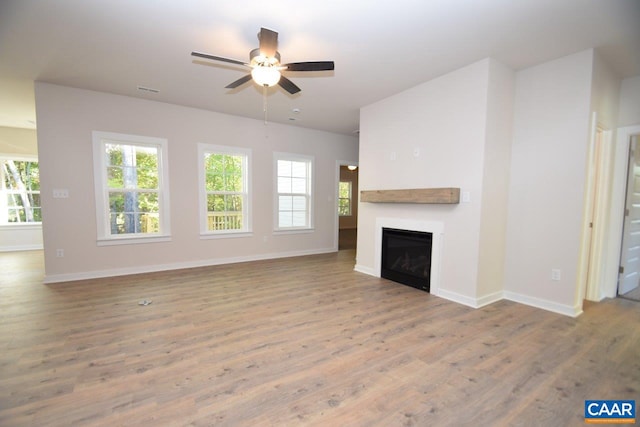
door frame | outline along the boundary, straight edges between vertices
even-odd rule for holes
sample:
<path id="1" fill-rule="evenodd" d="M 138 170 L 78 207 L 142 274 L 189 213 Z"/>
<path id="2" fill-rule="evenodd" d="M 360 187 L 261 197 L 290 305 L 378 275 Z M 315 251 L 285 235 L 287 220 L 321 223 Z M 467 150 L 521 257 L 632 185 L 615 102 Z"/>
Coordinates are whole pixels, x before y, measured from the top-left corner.
<path id="1" fill-rule="evenodd" d="M 593 112 L 591 121 L 589 146 L 587 156 L 586 183 L 584 193 L 584 210 L 582 224 L 582 233 L 576 291 L 576 306 L 582 307 L 583 300 L 600 301 L 600 285 L 603 281 L 604 271 L 600 261 L 606 248 L 608 205 L 607 200 L 610 195 L 612 172 L 611 168 L 612 164 L 611 160 L 613 148 L 612 131 L 607 129 L 597 120 L 597 113 Z"/>
<path id="2" fill-rule="evenodd" d="M 619 269 L 620 264 L 624 221 L 624 211 L 626 203 L 626 190 L 628 173 L 627 168 L 630 144 L 631 138 L 635 135 L 640 135 L 640 125 L 619 127 L 614 148 L 613 171 L 613 180 L 611 188 L 610 211 L 608 226 L 608 236 L 606 256 L 604 264 L 604 280 L 599 287 L 599 300 L 606 298 L 613 298 L 617 296 Z"/>
<path id="3" fill-rule="evenodd" d="M 341 166 L 345 166 L 354 165 L 359 167 L 358 161 L 337 160 L 336 163 L 334 185 L 334 250 L 338 252 L 339 246 L 339 219 L 340 219 L 338 211 L 339 185 L 340 179 L 340 170 Z M 352 203 L 359 203 L 359 195 L 352 194 Z"/>

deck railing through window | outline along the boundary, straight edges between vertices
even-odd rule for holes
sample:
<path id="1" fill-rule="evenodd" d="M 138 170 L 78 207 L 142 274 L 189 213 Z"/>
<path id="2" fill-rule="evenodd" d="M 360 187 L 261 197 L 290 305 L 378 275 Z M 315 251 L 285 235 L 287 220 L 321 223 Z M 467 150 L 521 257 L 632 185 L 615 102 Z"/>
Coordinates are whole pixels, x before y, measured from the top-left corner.
<path id="1" fill-rule="evenodd" d="M 237 230 L 242 229 L 242 212 L 231 211 L 229 212 L 208 212 L 207 216 L 208 224 L 208 230 L 212 231 L 223 230 Z"/>

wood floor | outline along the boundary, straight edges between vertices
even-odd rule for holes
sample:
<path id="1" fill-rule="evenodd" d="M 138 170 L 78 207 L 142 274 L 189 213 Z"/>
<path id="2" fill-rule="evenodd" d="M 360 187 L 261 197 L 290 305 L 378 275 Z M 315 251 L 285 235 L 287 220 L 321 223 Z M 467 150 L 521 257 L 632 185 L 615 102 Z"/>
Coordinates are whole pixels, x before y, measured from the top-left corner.
<path id="1" fill-rule="evenodd" d="M 625 298 L 633 300 L 638 301 L 640 302 L 640 286 L 639 286 L 634 289 L 621 296 Z"/>
<path id="2" fill-rule="evenodd" d="M 619 299 L 589 305 L 577 320 L 504 300 L 476 311 L 415 289 L 353 271 L 353 250 L 330 254 L 43 286 L 41 253 L 0 254 L 0 426 L 370 426 L 583 426 L 584 399 L 634 399 L 640 404 L 640 303 Z M 149 306 L 137 305 L 143 299 L 153 300 Z"/>

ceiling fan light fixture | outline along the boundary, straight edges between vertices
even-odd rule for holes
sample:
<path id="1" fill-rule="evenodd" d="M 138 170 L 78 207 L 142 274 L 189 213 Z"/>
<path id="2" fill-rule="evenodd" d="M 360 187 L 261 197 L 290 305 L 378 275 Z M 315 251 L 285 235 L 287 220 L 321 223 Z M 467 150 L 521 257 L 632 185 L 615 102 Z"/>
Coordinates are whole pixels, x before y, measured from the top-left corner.
<path id="1" fill-rule="evenodd" d="M 270 87 L 275 85 L 279 82 L 281 75 L 279 70 L 275 67 L 261 66 L 257 66 L 251 71 L 251 75 L 253 79 L 258 85 Z"/>

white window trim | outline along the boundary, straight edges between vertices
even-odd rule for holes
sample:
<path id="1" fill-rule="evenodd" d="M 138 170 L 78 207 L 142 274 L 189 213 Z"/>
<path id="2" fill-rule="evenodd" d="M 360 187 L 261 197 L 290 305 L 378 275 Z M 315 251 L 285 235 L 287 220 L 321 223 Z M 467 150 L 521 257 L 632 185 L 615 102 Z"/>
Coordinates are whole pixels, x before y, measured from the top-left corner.
<path id="1" fill-rule="evenodd" d="M 251 173 L 252 153 L 251 149 L 246 148 L 199 143 L 198 148 L 199 208 L 200 239 L 211 239 L 230 238 L 249 237 L 253 236 L 252 230 L 251 201 Z M 245 228 L 241 230 L 218 230 L 214 231 L 208 230 L 207 223 L 207 194 L 205 184 L 204 157 L 205 153 L 213 153 L 244 156 L 246 160 L 243 181 L 243 185 L 245 196 L 245 200 L 243 204 L 243 216 Z"/>
<path id="2" fill-rule="evenodd" d="M 273 191 L 274 195 L 273 202 L 273 234 L 288 234 L 309 233 L 314 231 L 314 207 L 315 173 L 315 158 L 312 156 L 282 152 L 273 152 Z M 279 227 L 278 173 L 277 166 L 278 160 L 297 161 L 308 162 L 310 166 L 308 188 L 309 201 L 308 212 L 308 226 L 298 227 Z"/>
<path id="3" fill-rule="evenodd" d="M 97 228 L 97 245 L 101 246 L 165 242 L 171 240 L 170 221 L 169 175 L 168 154 L 168 143 L 167 139 L 162 138 L 97 131 L 92 131 L 93 144 L 94 178 Z M 104 141 L 132 145 L 144 145 L 158 147 L 159 184 L 160 234 L 140 234 L 110 235 L 110 225 L 107 215 L 109 211 L 108 192 L 106 188 L 107 178 L 106 160 L 103 148 Z"/>
<path id="4" fill-rule="evenodd" d="M 20 154 L 10 154 L 0 153 L 0 160 L 11 160 L 29 162 L 34 162 L 39 163 L 38 156 L 34 155 Z M 42 220 L 37 222 L 21 223 L 0 223 L 0 228 L 6 227 L 12 229 L 42 229 Z M 41 186 L 39 192 L 41 200 L 43 195 Z M 42 185 L 42 182 L 39 183 Z M 1 181 L 0 185 L 2 185 Z"/>

